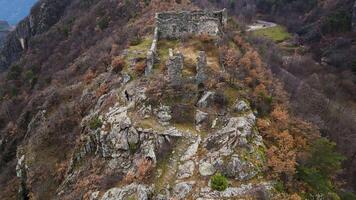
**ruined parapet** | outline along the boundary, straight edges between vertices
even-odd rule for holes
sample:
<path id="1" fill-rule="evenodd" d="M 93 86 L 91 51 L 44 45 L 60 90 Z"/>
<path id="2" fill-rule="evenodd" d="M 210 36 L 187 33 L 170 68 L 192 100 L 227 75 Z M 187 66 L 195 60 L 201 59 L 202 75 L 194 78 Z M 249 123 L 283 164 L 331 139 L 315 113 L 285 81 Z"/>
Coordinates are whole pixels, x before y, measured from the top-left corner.
<path id="1" fill-rule="evenodd" d="M 207 34 L 213 36 L 217 36 L 222 34 L 223 30 L 227 23 L 227 13 L 225 9 L 220 11 L 196 11 L 188 12 L 190 11 L 174 12 L 164 12 L 156 14 L 156 19 L 159 37 L 162 38 L 180 38 L 186 35 L 193 34 L 197 35 L 202 34 Z"/>
<path id="2" fill-rule="evenodd" d="M 184 60 L 184 58 L 182 54 L 179 52 L 175 53 L 174 54 L 172 49 L 169 49 L 169 57 L 166 65 L 167 67 L 168 75 L 168 79 L 170 83 L 174 86 L 179 85 L 181 82 L 182 76 L 182 72 Z"/>
<path id="3" fill-rule="evenodd" d="M 207 78 L 206 70 L 207 66 L 207 60 L 205 51 L 200 51 L 198 56 L 197 58 L 196 75 L 195 79 L 197 84 L 204 83 Z"/>
<path id="4" fill-rule="evenodd" d="M 152 44 L 150 48 L 147 53 L 147 60 L 146 64 L 145 73 L 146 76 L 150 74 L 151 73 L 155 62 L 155 58 L 157 49 L 158 35 L 158 29 L 156 26 L 154 33 Z"/>

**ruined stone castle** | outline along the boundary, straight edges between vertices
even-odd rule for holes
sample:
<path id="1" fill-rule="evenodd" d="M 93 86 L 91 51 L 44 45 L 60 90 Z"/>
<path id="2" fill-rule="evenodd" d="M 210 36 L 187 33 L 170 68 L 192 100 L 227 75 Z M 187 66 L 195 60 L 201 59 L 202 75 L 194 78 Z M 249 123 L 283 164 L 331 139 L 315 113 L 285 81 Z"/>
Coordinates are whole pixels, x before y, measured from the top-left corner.
<path id="1" fill-rule="evenodd" d="M 154 35 L 152 44 L 147 54 L 147 66 L 145 72 L 146 75 L 150 74 L 153 68 L 154 63 L 156 59 L 157 43 L 159 39 L 178 39 L 186 36 L 193 35 L 198 35 L 205 34 L 213 36 L 221 36 L 225 27 L 227 23 L 227 11 L 224 9 L 219 11 L 190 11 L 172 12 L 168 12 L 156 13 L 155 17 L 156 21 L 156 26 L 154 31 Z M 180 66 L 181 64 L 171 63 L 175 60 L 181 60 L 170 54 L 173 57 L 168 59 L 170 60 L 169 66 Z M 199 66 L 197 66 L 199 72 L 204 72 L 204 69 L 201 67 L 207 65 L 200 62 Z M 203 74 L 199 74 L 197 77 L 199 83 L 200 82 L 205 79 Z M 200 61 L 205 61 L 206 63 L 206 58 L 200 58 Z M 205 54 L 203 51 L 199 56 L 204 56 Z M 176 77 L 177 77 L 177 73 L 173 73 Z M 174 77 L 172 80 L 176 80 Z"/>
<path id="2" fill-rule="evenodd" d="M 194 11 L 190 12 L 186 11 L 178 12 L 165 12 L 156 14 L 156 25 L 158 32 L 160 38 L 179 38 L 185 35 L 190 34 L 207 34 L 215 36 L 222 34 L 223 28 L 227 22 L 227 17 L 226 10 L 212 12 L 210 11 Z"/>

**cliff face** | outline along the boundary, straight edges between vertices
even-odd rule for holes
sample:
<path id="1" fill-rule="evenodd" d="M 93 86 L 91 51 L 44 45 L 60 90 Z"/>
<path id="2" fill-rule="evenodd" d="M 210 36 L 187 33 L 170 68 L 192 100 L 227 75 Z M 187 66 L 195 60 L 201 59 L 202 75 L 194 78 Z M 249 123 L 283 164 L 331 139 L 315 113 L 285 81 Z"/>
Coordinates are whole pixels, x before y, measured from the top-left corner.
<path id="1" fill-rule="evenodd" d="M 0 51 L 0 71 L 7 69 L 11 64 L 19 59 L 23 51 L 29 48 L 31 48 L 30 44 L 30 40 L 35 36 L 45 32 L 46 31 L 59 20 L 65 10 L 66 7 L 70 5 L 71 1 L 69 0 L 42 0 L 35 5 L 32 9 L 30 15 L 23 20 L 19 23 L 14 31 L 9 34 L 9 38 L 5 41 L 3 46 Z"/>

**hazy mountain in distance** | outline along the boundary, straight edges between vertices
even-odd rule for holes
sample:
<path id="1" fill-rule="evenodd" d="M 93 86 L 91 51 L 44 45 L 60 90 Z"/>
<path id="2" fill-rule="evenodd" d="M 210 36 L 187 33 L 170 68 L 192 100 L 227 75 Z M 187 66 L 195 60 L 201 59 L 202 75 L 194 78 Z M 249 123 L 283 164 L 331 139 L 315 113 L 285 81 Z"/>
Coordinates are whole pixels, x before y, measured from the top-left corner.
<path id="1" fill-rule="evenodd" d="M 22 19 L 28 15 L 32 6 L 38 1 L 36 0 L 0 0 L 0 19 L 8 21 L 11 25 L 15 25 Z"/>

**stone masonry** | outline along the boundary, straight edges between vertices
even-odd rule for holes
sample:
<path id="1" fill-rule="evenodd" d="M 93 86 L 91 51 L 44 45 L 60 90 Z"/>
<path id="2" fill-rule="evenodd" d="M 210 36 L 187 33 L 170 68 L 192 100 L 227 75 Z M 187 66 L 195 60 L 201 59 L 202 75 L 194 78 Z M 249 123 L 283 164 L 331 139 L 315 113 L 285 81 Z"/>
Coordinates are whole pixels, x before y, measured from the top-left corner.
<path id="1" fill-rule="evenodd" d="M 218 11 L 192 11 L 172 12 L 168 12 L 156 13 L 155 17 L 156 21 L 156 28 L 155 26 L 153 41 L 151 47 L 147 53 L 147 61 L 146 65 L 145 74 L 147 76 L 151 74 L 154 64 L 156 60 L 157 50 L 157 43 L 159 39 L 176 39 L 181 38 L 187 35 L 194 35 L 207 34 L 213 36 L 219 36 L 223 34 L 223 30 L 227 23 L 227 13 L 226 9 Z M 202 66 L 206 59 L 205 56 L 198 59 L 198 67 L 200 71 L 196 78 L 198 82 L 204 81 L 203 70 Z M 170 62 L 182 57 L 173 55 L 172 60 L 169 58 Z M 174 69 L 171 75 L 176 78 L 175 74 Z"/>
<path id="2" fill-rule="evenodd" d="M 214 36 L 221 35 L 223 31 L 223 29 L 227 22 L 227 13 L 225 9 L 220 11 L 196 11 L 188 12 L 190 11 L 174 12 L 164 12 L 156 14 L 156 26 L 158 29 L 158 33 L 160 38 L 180 38 L 186 35 L 193 34 L 193 35 L 206 34 Z"/>
<path id="3" fill-rule="evenodd" d="M 168 78 L 170 82 L 173 86 L 176 86 L 180 84 L 181 82 L 182 76 L 182 72 L 184 60 L 183 55 L 179 52 L 175 53 L 174 54 L 172 49 L 169 49 L 169 58 L 166 65 L 167 67 L 168 74 Z"/>
<path id="4" fill-rule="evenodd" d="M 200 51 L 198 56 L 197 58 L 196 75 L 195 79 L 197 84 L 204 83 L 204 82 L 207 78 L 206 67 L 207 69 L 207 60 L 205 51 Z"/>

